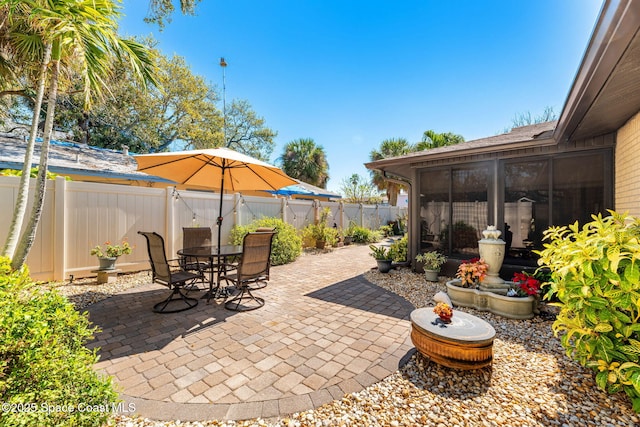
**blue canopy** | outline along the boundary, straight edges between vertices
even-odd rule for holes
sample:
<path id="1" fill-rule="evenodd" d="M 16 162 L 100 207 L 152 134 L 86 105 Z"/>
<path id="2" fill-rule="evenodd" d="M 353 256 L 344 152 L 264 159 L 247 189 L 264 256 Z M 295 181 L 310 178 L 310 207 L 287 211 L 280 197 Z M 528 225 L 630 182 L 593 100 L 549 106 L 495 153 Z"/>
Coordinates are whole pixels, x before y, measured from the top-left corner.
<path id="1" fill-rule="evenodd" d="M 284 187 L 278 190 L 272 190 L 268 191 L 270 194 L 286 196 L 296 196 L 312 198 L 316 197 L 320 198 L 335 199 L 343 198 L 340 194 L 334 193 L 328 190 L 317 187 L 303 182 L 299 180 L 295 180 L 299 183 Z"/>

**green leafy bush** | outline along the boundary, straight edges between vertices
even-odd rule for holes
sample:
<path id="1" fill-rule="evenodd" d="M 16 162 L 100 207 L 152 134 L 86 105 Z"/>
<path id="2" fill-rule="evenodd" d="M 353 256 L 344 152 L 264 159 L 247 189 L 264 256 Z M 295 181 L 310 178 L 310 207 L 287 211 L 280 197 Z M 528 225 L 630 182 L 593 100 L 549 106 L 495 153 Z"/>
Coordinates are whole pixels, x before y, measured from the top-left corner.
<path id="1" fill-rule="evenodd" d="M 372 244 L 368 246 L 371 250 L 371 251 L 370 255 L 375 258 L 373 259 L 380 260 L 392 260 L 391 255 L 389 252 L 389 248 L 385 246 L 377 246 Z"/>
<path id="2" fill-rule="evenodd" d="M 383 225 L 385 226 L 381 226 L 378 230 L 380 232 L 382 236 L 387 237 L 395 235 L 394 229 L 393 225 Z"/>
<path id="3" fill-rule="evenodd" d="M 335 246 L 338 241 L 338 237 L 339 231 L 333 227 L 329 227 L 318 224 L 308 224 L 299 233 L 301 237 L 303 246 L 306 247 L 314 247 L 318 241 L 323 241 L 328 246 Z"/>
<path id="4" fill-rule="evenodd" d="M 364 243 L 364 244 L 377 242 L 381 240 L 382 236 L 379 231 L 373 231 L 367 228 L 359 226 L 354 224 L 350 224 L 350 225 L 345 233 L 345 235 L 351 236 L 354 243 Z"/>
<path id="5" fill-rule="evenodd" d="M 428 251 L 415 256 L 416 261 L 423 264 L 423 269 L 427 270 L 431 270 L 440 271 L 441 267 L 445 264 L 447 260 L 446 256 L 436 251 Z"/>
<path id="6" fill-rule="evenodd" d="M 391 257 L 394 262 L 407 262 L 408 242 L 408 236 L 406 235 L 401 238 L 395 241 L 391 244 L 389 250 Z"/>
<path id="7" fill-rule="evenodd" d="M 85 345 L 97 328 L 91 327 L 86 313 L 80 314 L 64 297 L 53 291 L 42 291 L 29 279 L 27 268 L 12 273 L 9 258 L 0 256 L 0 400 L 3 404 L 0 424 L 4 426 L 77 426 L 102 425 L 108 420 L 117 400 L 110 378 L 100 376 L 91 368 L 98 359 L 95 350 L 86 349 Z"/>
<path id="8" fill-rule="evenodd" d="M 592 216 L 593 221 L 586 224 L 580 229 L 578 223 L 568 226 L 550 228 L 544 232 L 545 243 L 542 251 L 536 251 L 540 256 L 539 264 L 549 268 L 552 280 L 542 286 L 550 287 L 544 298 L 557 297 L 558 303 L 553 303 L 561 308 L 553 326 L 554 334 L 561 335 L 561 342 L 568 356 L 582 364 L 595 370 L 597 386 L 611 393 L 623 391 L 631 398 L 634 411 L 640 412 L 640 219 L 610 211 L 610 217 Z"/>
<path id="9" fill-rule="evenodd" d="M 322 242 L 322 248 L 325 244 L 331 246 L 335 246 L 338 240 L 338 230 L 327 225 L 327 220 L 331 212 L 330 208 L 324 208 L 321 212 L 317 223 L 313 224 L 309 224 L 302 229 L 300 234 L 301 234 L 305 247 L 316 245 L 320 242 Z"/>
<path id="10" fill-rule="evenodd" d="M 250 224 L 245 226 L 233 226 L 230 236 L 231 244 L 236 245 L 241 245 L 244 237 L 247 233 L 255 231 L 260 227 L 267 227 L 276 229 L 272 244 L 271 261 L 271 265 L 280 265 L 292 262 L 302 253 L 302 241 L 295 228 L 291 225 L 278 218 L 270 217 L 265 217 L 254 221 Z"/>
<path id="11" fill-rule="evenodd" d="M 314 234 L 313 224 L 308 224 L 298 232 L 302 243 L 302 247 L 308 248 L 310 247 L 314 247 L 316 242 Z"/>

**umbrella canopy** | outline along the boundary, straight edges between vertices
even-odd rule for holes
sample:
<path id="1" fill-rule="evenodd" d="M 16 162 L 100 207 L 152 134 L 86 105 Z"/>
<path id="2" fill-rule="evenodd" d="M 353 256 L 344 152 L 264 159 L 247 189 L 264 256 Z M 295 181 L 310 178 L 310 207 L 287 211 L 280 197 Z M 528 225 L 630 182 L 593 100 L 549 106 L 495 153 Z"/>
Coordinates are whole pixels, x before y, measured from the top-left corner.
<path id="1" fill-rule="evenodd" d="M 281 169 L 259 160 L 227 148 L 209 149 L 139 155 L 135 156 L 138 166 L 138 171 L 172 180 L 179 184 L 216 190 L 220 191 L 220 207 L 217 222 L 219 227 L 218 234 L 218 247 L 220 247 L 220 232 L 223 219 L 222 214 L 223 192 L 237 192 L 253 190 L 276 190 L 289 185 L 298 184 L 295 180 L 286 175 Z"/>
<path id="2" fill-rule="evenodd" d="M 277 190 L 285 186 L 297 184 L 295 180 L 286 175 L 281 169 L 259 160 L 227 148 L 209 149 L 139 155 L 134 157 L 138 164 L 138 170 L 149 174 L 169 179 L 179 184 L 228 192 L 238 192 L 254 190 Z"/>

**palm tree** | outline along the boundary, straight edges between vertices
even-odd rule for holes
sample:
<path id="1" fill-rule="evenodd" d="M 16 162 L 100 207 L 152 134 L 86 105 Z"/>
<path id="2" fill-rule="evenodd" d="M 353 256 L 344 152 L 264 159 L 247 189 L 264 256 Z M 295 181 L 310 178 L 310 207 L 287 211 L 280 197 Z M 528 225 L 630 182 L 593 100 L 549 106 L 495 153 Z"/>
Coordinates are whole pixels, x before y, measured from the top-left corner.
<path id="1" fill-rule="evenodd" d="M 416 151 L 420 151 L 433 148 L 445 146 L 453 145 L 466 141 L 462 135 L 456 134 L 450 132 L 444 133 L 438 133 L 433 130 L 428 130 L 423 133 L 423 137 L 421 142 L 417 144 Z"/>
<path id="2" fill-rule="evenodd" d="M 291 177 L 315 186 L 325 189 L 329 178 L 328 171 L 329 167 L 326 159 L 326 155 L 323 147 L 318 145 L 311 138 L 301 138 L 290 142 L 285 146 L 284 151 L 279 160 L 283 171 Z"/>
<path id="3" fill-rule="evenodd" d="M 150 50 L 135 41 L 122 39 L 117 36 L 117 20 L 120 16 L 118 8 L 112 0 L 31 0 L 23 2 L 30 8 L 30 13 L 26 16 L 16 14 L 12 16 L 19 18 L 15 23 L 16 29 L 21 25 L 24 31 L 23 35 L 32 41 L 28 44 L 15 43 L 16 50 L 22 58 L 35 51 L 51 51 L 50 73 L 44 66 L 44 78 L 48 80 L 48 105 L 41 151 L 39 168 L 32 212 L 28 223 L 12 258 L 12 268 L 17 269 L 23 265 L 35 238 L 35 234 L 43 207 L 48 161 L 48 147 L 50 142 L 59 82 L 66 83 L 66 78 L 61 78 L 61 70 L 66 75 L 75 72 L 82 76 L 85 106 L 90 106 L 92 96 L 102 96 L 104 89 L 108 90 L 105 81 L 110 72 L 112 61 L 125 61 L 133 70 L 135 76 L 144 82 L 154 82 L 153 71 L 153 60 Z M 13 222 L 22 223 L 15 211 Z M 34 134 L 38 130 L 32 126 L 31 133 Z M 45 63 L 46 56 L 42 56 L 41 62 Z M 34 111 L 34 116 L 40 112 Z"/>
<path id="4" fill-rule="evenodd" d="M 30 172 L 37 133 L 42 102 L 45 90 L 46 73 L 51 55 L 51 44 L 47 44 L 42 52 L 38 38 L 32 35 L 28 26 L 27 18 L 32 10 L 26 2 L 13 2 L 12 6 L 8 3 L 3 10 L 3 24 L 0 31 L 0 50 L 2 58 L 2 66 L 0 74 L 6 78 L 5 82 L 19 83 L 18 74 L 19 69 L 26 70 L 40 62 L 37 80 L 37 93 L 34 105 L 30 136 L 27 144 L 14 212 L 14 216 L 3 252 L 4 256 L 13 257 L 18 241 L 21 226 L 26 212 L 29 188 Z M 17 93 L 25 91 L 8 91 L 12 93 Z"/>
<path id="5" fill-rule="evenodd" d="M 387 158 L 405 155 L 411 152 L 415 151 L 415 147 L 403 138 L 393 138 L 384 140 L 381 144 L 379 150 L 372 150 L 370 154 L 370 160 L 375 161 Z M 392 182 L 386 179 L 378 171 L 372 171 L 372 180 L 374 185 L 380 190 L 384 190 L 386 191 L 389 204 L 393 206 L 397 206 L 397 198 L 400 190 L 405 188 L 396 182 Z"/>

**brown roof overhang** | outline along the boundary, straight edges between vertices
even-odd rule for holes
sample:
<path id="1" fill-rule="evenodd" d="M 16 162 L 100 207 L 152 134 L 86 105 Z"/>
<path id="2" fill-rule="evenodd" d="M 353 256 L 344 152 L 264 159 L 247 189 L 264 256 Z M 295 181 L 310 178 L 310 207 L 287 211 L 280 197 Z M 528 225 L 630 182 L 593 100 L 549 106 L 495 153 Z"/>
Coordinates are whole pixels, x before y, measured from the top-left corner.
<path id="1" fill-rule="evenodd" d="M 548 122 L 515 128 L 508 133 L 461 143 L 449 146 L 436 148 L 412 153 L 402 156 L 383 159 L 364 164 L 369 169 L 389 172 L 408 179 L 411 168 L 419 167 L 428 162 L 444 160 L 453 160 L 457 158 L 499 152 L 503 155 L 508 152 L 530 148 L 537 148 L 550 145 L 555 145 L 556 141 L 552 137 L 552 133 L 557 123 L 556 121 Z"/>

